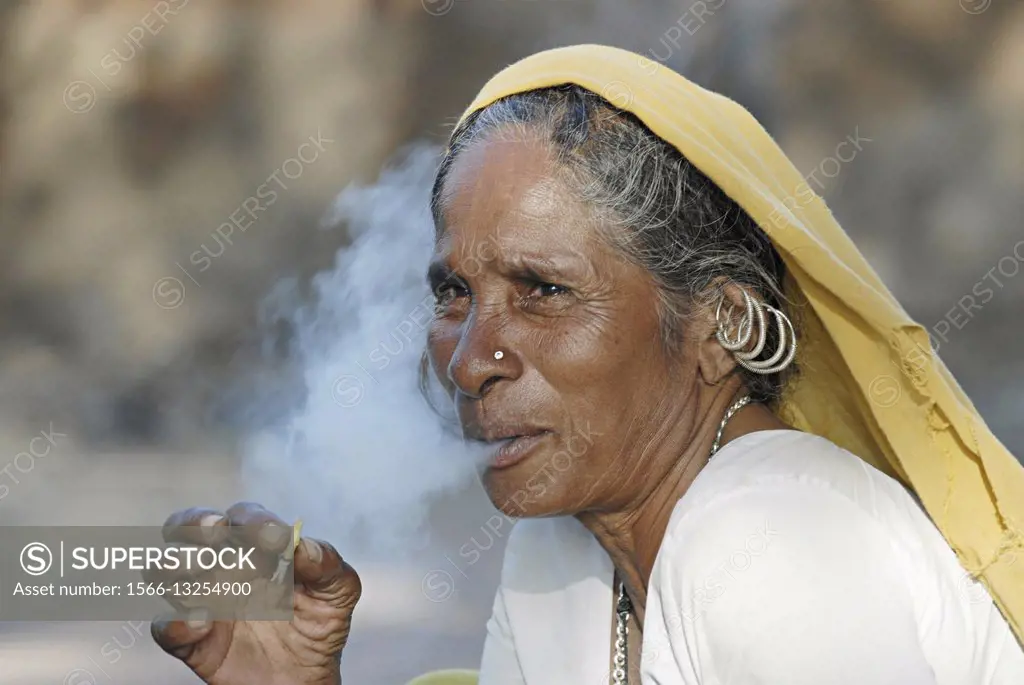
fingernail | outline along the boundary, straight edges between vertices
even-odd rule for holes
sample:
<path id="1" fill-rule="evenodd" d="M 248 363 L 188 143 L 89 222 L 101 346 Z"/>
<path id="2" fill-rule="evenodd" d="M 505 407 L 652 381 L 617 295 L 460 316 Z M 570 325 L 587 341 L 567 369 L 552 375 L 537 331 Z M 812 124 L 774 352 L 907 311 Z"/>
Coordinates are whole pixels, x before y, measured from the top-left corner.
<path id="1" fill-rule="evenodd" d="M 319 563 L 323 557 L 323 551 L 320 545 L 311 539 L 303 538 L 301 543 L 308 557 L 315 563 Z"/>
<path id="2" fill-rule="evenodd" d="M 215 525 L 224 519 L 224 515 L 214 513 L 213 514 L 209 514 L 202 518 L 199 524 L 204 527 L 211 527 Z"/>
<path id="3" fill-rule="evenodd" d="M 205 628 L 208 622 L 207 616 L 208 616 L 207 611 L 202 609 L 194 612 L 191 619 L 187 621 L 187 626 L 194 630 Z"/>
<path id="4" fill-rule="evenodd" d="M 204 539 L 210 542 L 215 540 L 219 532 L 215 526 L 226 518 L 223 515 L 214 513 L 207 515 L 200 520 L 200 525 Z"/>
<path id="5" fill-rule="evenodd" d="M 279 548 L 289 534 L 290 530 L 276 523 L 271 522 L 264 525 L 259 534 L 259 538 L 261 546 L 268 550 L 274 550 Z"/>

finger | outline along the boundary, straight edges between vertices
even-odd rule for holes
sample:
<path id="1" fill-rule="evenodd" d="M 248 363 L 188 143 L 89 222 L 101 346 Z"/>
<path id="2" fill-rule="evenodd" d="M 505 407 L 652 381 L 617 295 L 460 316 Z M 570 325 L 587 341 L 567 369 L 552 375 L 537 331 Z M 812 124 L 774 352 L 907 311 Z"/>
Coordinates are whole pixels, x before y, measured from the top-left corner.
<path id="1" fill-rule="evenodd" d="M 216 546 L 223 543 L 228 538 L 228 518 L 223 512 L 208 508 L 193 507 L 173 513 L 165 522 L 163 528 L 163 537 L 165 542 Z"/>
<path id="2" fill-rule="evenodd" d="M 174 616 L 163 616 L 153 620 L 151 627 L 151 634 L 155 642 L 166 652 L 182 660 L 186 660 L 201 641 L 209 635 L 213 627 L 213 622 L 207 619 L 201 614 L 198 614 L 187 620 Z"/>
<path id="3" fill-rule="evenodd" d="M 162 584 L 166 587 L 181 584 L 199 582 L 213 583 L 220 582 L 243 582 L 265 575 L 265 569 L 277 560 L 265 554 L 266 558 L 254 557 L 245 550 L 237 550 L 222 548 L 217 556 L 206 558 L 206 568 L 196 561 L 196 556 L 191 556 L 181 553 L 173 561 L 144 566 L 139 572 L 143 580 L 153 584 Z M 214 561 L 213 567 L 208 565 Z"/>
<path id="4" fill-rule="evenodd" d="M 326 542 L 309 538 L 302 538 L 295 554 L 295 580 L 304 586 L 311 596 L 324 599 L 340 599 L 354 606 L 361 594 L 361 582 L 356 572 L 341 556 L 333 546 Z"/>
<path id="5" fill-rule="evenodd" d="M 164 540 L 171 545 L 177 544 L 207 546 L 218 548 L 227 541 L 229 533 L 228 522 L 225 514 L 217 510 L 205 507 L 193 507 L 172 513 L 165 522 L 162 531 Z M 175 591 L 168 591 L 162 597 L 178 611 L 195 605 L 195 598 L 185 594 L 184 584 L 200 580 L 205 574 L 197 570 L 190 570 L 182 563 L 173 568 L 162 564 L 157 566 L 148 566 L 141 572 L 145 581 L 156 584 L 163 584 L 167 589 L 177 586 Z"/>
<path id="6" fill-rule="evenodd" d="M 292 543 L 292 527 L 260 504 L 249 502 L 239 502 L 226 511 L 228 524 L 233 528 L 232 534 L 240 537 L 242 542 L 253 545 L 269 555 L 279 555 L 287 550 Z"/>
<path id="7" fill-rule="evenodd" d="M 195 610 L 204 606 L 208 603 L 208 593 L 203 594 L 204 583 L 212 583 L 214 577 L 210 572 L 197 570 L 192 572 L 180 568 L 174 569 L 148 567 L 140 571 L 143 580 L 157 590 L 156 595 L 172 607 L 175 611 L 183 613 Z"/>
<path id="8" fill-rule="evenodd" d="M 183 563 L 179 563 L 175 565 L 160 563 L 159 564 L 147 565 L 140 570 L 140 574 L 145 582 L 155 584 L 173 585 L 174 583 L 195 580 L 197 576 L 203 572 L 199 569 L 191 570 Z"/>

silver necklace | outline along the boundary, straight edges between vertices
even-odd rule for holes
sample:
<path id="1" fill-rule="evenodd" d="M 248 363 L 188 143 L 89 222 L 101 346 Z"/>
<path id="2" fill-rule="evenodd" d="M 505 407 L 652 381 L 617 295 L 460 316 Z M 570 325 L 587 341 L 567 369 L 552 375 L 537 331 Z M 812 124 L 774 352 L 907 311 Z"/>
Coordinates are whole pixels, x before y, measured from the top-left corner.
<path id="1" fill-rule="evenodd" d="M 751 400 L 751 396 L 747 395 L 742 398 L 729 407 L 724 416 L 720 424 L 710 452 L 709 459 L 715 455 L 719 449 L 722 436 L 727 423 L 740 409 L 748 404 Z"/>
<path id="2" fill-rule="evenodd" d="M 625 589 L 624 582 L 620 581 L 616 609 L 616 636 L 614 644 L 614 652 L 612 676 L 612 684 L 617 685 L 628 685 L 628 625 L 629 617 L 632 612 L 632 603 Z M 719 449 L 722 435 L 728 421 L 743 407 L 751 401 L 751 397 L 748 395 L 735 402 L 726 412 L 719 426 L 710 452 L 709 459 L 715 455 Z"/>

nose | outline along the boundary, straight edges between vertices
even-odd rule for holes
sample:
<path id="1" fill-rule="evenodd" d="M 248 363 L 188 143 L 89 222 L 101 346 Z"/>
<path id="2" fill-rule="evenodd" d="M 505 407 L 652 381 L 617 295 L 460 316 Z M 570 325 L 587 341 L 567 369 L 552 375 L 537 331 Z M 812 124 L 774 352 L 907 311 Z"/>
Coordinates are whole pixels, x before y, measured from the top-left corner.
<path id="1" fill-rule="evenodd" d="M 522 372 L 520 356 L 504 341 L 498 316 L 482 317 L 471 315 L 465 322 L 463 331 L 447 369 L 447 376 L 460 393 L 472 399 L 480 399 L 501 380 L 515 380 Z"/>

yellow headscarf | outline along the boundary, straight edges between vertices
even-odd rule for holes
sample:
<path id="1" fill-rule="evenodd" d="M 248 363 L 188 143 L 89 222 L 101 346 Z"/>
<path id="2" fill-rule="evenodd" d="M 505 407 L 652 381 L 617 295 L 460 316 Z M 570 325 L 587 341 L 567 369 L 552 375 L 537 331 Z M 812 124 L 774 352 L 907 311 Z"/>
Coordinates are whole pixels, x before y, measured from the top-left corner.
<path id="1" fill-rule="evenodd" d="M 753 116 L 735 102 L 697 86 L 670 69 L 632 52 L 598 45 L 581 45 L 540 52 L 503 69 L 485 85 L 461 118 L 510 94 L 570 83 L 585 87 L 639 118 L 653 132 L 676 148 L 758 222 L 783 258 L 790 273 L 789 296 L 810 306 L 801 307 L 802 340 L 798 359 L 802 372 L 782 403 L 782 415 L 795 427 L 829 439 L 912 488 L 968 572 L 982 580 L 1023 643 L 1024 631 L 1024 469 L 991 432 L 942 362 L 933 354 L 926 330 L 911 320 L 788 158 Z"/>

